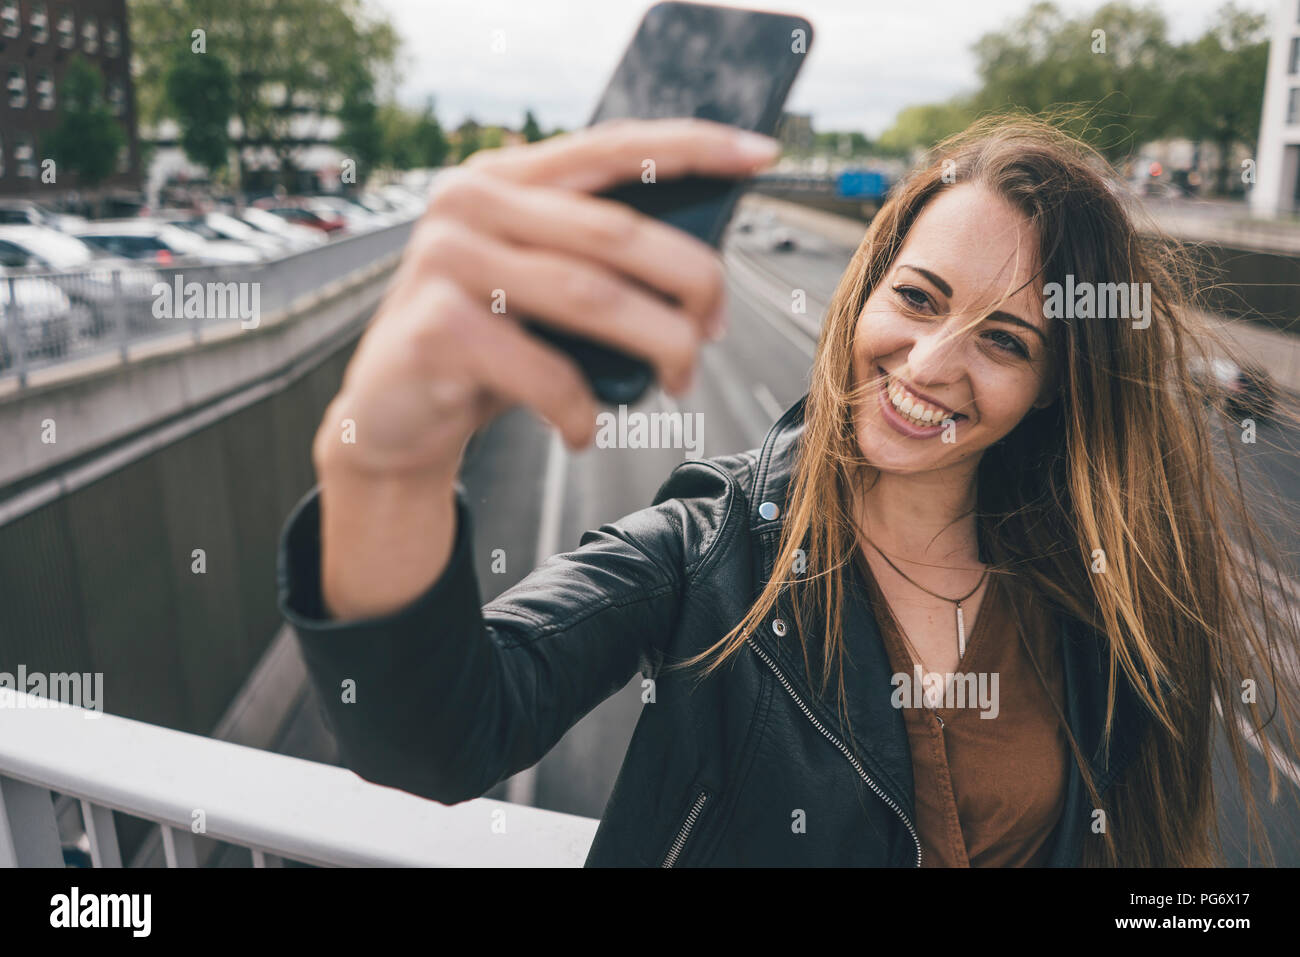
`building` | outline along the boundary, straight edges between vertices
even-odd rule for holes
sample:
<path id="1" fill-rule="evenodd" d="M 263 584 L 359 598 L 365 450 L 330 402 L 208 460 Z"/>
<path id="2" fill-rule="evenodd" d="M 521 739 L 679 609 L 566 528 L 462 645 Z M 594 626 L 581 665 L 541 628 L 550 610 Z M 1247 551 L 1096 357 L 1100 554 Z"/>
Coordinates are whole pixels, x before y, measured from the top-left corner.
<path id="1" fill-rule="evenodd" d="M 77 188 L 74 174 L 59 175 L 55 185 L 41 182 L 42 138 L 56 126 L 63 77 L 72 58 L 78 54 L 102 70 L 106 102 L 123 125 L 127 144 L 118 158 L 117 171 L 100 186 L 105 190 L 139 187 L 139 157 L 125 0 L 0 0 L 0 74 L 5 82 L 0 100 L 0 196 L 56 197 Z"/>
<path id="2" fill-rule="evenodd" d="M 1269 217 L 1300 211 L 1300 0 L 1277 0 L 1273 16 L 1272 32 L 1258 147 L 1255 166 L 1255 183 L 1249 200 L 1254 215 Z"/>

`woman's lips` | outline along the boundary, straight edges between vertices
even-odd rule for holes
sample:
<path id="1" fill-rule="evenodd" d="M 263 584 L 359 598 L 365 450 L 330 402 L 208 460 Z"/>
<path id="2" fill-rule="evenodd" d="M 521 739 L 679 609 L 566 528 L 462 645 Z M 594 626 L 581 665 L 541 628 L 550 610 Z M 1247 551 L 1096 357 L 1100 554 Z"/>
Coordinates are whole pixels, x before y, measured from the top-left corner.
<path id="1" fill-rule="evenodd" d="M 940 406 L 936 403 L 925 403 L 926 407 L 940 415 L 933 424 L 918 423 L 894 406 L 890 393 L 891 384 L 897 381 L 881 367 L 880 371 L 884 377 L 879 393 L 879 399 L 884 420 L 897 432 L 911 438 L 929 438 L 942 433 L 945 420 L 962 420 L 964 416 Z M 905 391 L 911 395 L 916 395 L 904 387 Z"/>

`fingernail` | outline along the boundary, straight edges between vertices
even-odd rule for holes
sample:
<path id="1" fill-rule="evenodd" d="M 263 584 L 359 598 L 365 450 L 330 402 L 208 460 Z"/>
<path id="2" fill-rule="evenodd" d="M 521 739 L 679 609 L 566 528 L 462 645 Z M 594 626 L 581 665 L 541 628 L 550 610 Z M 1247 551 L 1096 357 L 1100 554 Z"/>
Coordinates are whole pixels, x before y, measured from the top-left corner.
<path id="1" fill-rule="evenodd" d="M 781 143 L 774 138 L 747 131 L 736 134 L 735 142 L 737 149 L 746 160 L 753 162 L 769 161 L 777 156 L 781 150 Z"/>

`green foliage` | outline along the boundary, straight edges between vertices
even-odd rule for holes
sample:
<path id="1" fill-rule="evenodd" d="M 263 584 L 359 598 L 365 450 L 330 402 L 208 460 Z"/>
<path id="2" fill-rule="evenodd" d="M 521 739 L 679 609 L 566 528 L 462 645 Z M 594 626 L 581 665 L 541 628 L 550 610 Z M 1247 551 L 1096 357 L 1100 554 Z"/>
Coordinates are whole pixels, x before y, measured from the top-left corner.
<path id="1" fill-rule="evenodd" d="M 355 161 L 357 166 L 357 181 L 364 182 L 370 171 L 385 160 L 384 130 L 379 109 L 375 103 L 373 82 L 367 71 L 359 70 L 344 88 L 341 107 L 338 114 L 342 129 L 335 143 L 347 156 Z"/>
<path id="2" fill-rule="evenodd" d="M 64 77 L 56 124 L 44 139 L 44 150 L 55 162 L 56 176 L 71 173 L 76 174 L 80 187 L 93 189 L 114 173 L 119 152 L 126 142 L 126 134 L 104 101 L 102 78 L 99 71 L 78 54 L 70 61 Z"/>
<path id="3" fill-rule="evenodd" d="M 238 145 L 267 145 L 277 153 L 283 166 L 290 166 L 297 149 L 292 123 L 305 112 L 338 115 L 347 111 L 353 136 L 367 124 L 364 105 L 370 90 L 392 80 L 399 40 L 391 23 L 358 0 L 149 0 L 131 0 L 131 13 L 140 119 L 149 124 L 177 113 L 166 93 L 165 78 L 178 50 L 191 51 L 195 44 L 194 31 L 203 30 L 207 52 L 195 56 L 219 55 L 228 66 L 233 82 L 233 115 L 238 119 L 242 134 Z"/>
<path id="4" fill-rule="evenodd" d="M 1106 3 L 1092 12 L 1070 17 L 1052 2 L 1037 2 L 1004 29 L 983 35 L 973 46 L 981 87 L 973 94 L 945 102 L 905 108 L 878 141 L 883 151 L 900 152 L 929 148 L 985 113 L 1026 112 L 1045 116 L 1116 161 L 1152 140 L 1175 135 L 1218 142 L 1225 154 L 1234 143 L 1251 143 L 1257 135 L 1267 50 L 1263 37 L 1265 18 L 1229 4 L 1220 9 L 1205 36 L 1180 46 L 1169 41 L 1167 21 L 1158 8 L 1121 2 Z"/>
<path id="5" fill-rule="evenodd" d="M 181 129 L 181 144 L 189 159 L 215 173 L 227 165 L 230 146 L 228 127 L 234 104 L 233 80 L 224 59 L 217 53 L 196 54 L 186 48 L 175 51 L 165 82 L 166 96 Z"/>
<path id="6" fill-rule="evenodd" d="M 526 111 L 521 131 L 526 142 L 530 143 L 539 141 L 545 137 L 531 109 Z"/>
<path id="7" fill-rule="evenodd" d="M 395 104 L 386 104 L 378 108 L 378 124 L 381 130 L 382 164 L 391 168 L 406 169 L 442 166 L 447 160 L 450 149 L 447 139 L 435 114 L 433 99 L 429 98 L 421 112 L 409 111 Z"/>
<path id="8" fill-rule="evenodd" d="M 481 129 L 478 123 L 468 117 L 457 129 L 457 142 L 456 159 L 458 163 L 482 147 L 481 136 Z"/>
<path id="9" fill-rule="evenodd" d="M 1228 4 L 1219 10 L 1213 23 L 1201 37 L 1179 49 L 1172 82 L 1173 130 L 1194 140 L 1207 140 L 1219 146 L 1220 160 L 1216 178 L 1218 192 L 1227 191 L 1232 145 L 1253 144 L 1258 138 L 1268 53 L 1266 17 Z"/>
<path id="10" fill-rule="evenodd" d="M 915 149 L 927 149 L 948 136 L 967 127 L 975 117 L 975 111 L 968 100 L 959 98 L 944 103 L 912 106 L 901 111 L 892 126 L 882 134 L 876 144 L 881 152 L 899 155 L 906 155 Z"/>

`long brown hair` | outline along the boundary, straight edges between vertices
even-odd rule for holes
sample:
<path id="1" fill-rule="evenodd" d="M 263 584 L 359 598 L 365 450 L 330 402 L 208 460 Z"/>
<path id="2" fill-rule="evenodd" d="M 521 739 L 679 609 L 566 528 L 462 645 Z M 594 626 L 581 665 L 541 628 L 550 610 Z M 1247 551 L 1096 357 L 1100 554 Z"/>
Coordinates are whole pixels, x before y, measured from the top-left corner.
<path id="1" fill-rule="evenodd" d="M 1261 747 L 1269 769 L 1270 800 L 1277 801 L 1277 746 L 1296 754 L 1296 671 L 1300 642 L 1278 550 L 1262 528 L 1287 519 L 1261 485 L 1244 483 L 1238 447 L 1243 434 L 1211 378 L 1193 375 L 1190 363 L 1236 352 L 1197 311 L 1195 269 L 1176 244 L 1142 235 L 1108 183 L 1109 167 L 1099 155 L 1043 119 L 1002 116 L 985 119 L 935 148 L 930 161 L 899 186 L 874 218 L 831 299 L 817 349 L 774 571 L 745 617 L 723 639 L 679 666 L 707 663 L 706 676 L 738 651 L 787 593 L 807 663 L 808 621 L 821 621 L 822 692 L 834 673 L 844 716 L 842 574 L 858 546 L 854 499 L 876 474 L 860 451 L 851 413 L 865 385 L 854 381 L 853 337 L 866 300 L 888 271 L 913 224 L 930 199 L 960 183 L 980 183 L 1012 203 L 1036 228 L 1040 282 L 1150 283 L 1152 320 L 1146 329 L 1125 321 L 1051 319 L 1049 329 L 1055 401 L 1029 413 L 1008 436 L 986 449 L 978 467 L 976 522 L 984 560 L 1046 606 L 1095 630 L 1110 651 L 1105 740 L 1110 741 L 1118 680 L 1126 678 L 1153 717 L 1132 764 L 1100 802 L 1076 742 L 1069 738 L 1096 806 L 1106 809 L 1106 837 L 1085 853 L 1085 864 L 1192 867 L 1219 862 L 1212 763 L 1216 727 L 1222 727 L 1245 795 L 1251 837 L 1270 858 L 1250 784 L 1247 747 Z M 1220 431 L 1226 463 L 1215 457 L 1215 431 Z M 1096 574 L 1097 549 L 1102 549 L 1105 572 Z"/>

